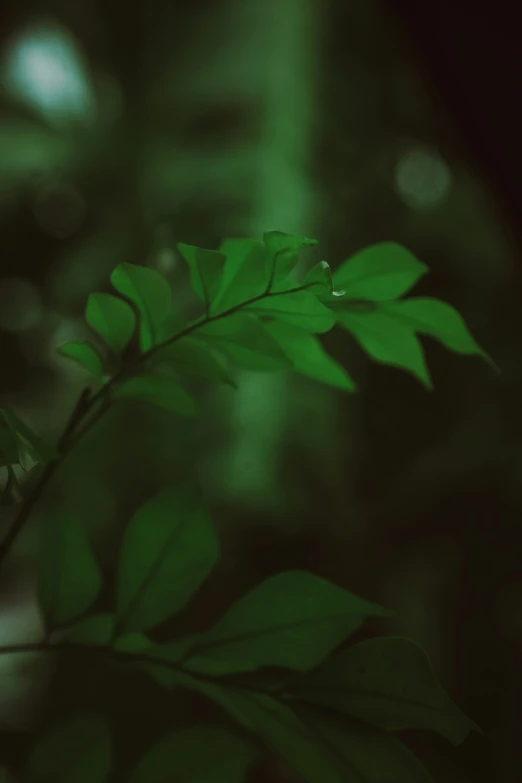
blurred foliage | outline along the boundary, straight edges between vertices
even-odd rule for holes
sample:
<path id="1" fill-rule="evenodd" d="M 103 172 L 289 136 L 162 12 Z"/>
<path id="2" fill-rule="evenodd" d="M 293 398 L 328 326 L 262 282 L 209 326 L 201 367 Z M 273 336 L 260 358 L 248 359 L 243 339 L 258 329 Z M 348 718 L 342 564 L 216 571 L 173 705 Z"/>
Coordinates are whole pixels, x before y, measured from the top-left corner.
<path id="1" fill-rule="evenodd" d="M 109 563 L 119 526 L 138 504 L 167 481 L 190 477 L 192 468 L 213 497 L 215 517 L 225 535 L 220 594 L 203 594 L 193 623 L 202 622 L 268 572 L 294 566 L 308 567 L 372 599 L 395 597 L 401 632 L 413 636 L 429 651 L 454 698 L 485 728 L 486 738 L 468 741 L 469 755 L 457 760 L 434 742 L 418 745 L 443 781 L 509 780 L 509 760 L 514 758 L 516 730 L 511 708 L 522 694 L 518 663 L 521 634 L 511 609 L 520 590 L 521 434 L 520 398 L 522 329 L 516 259 L 510 231 L 487 189 L 453 138 L 450 119 L 434 99 L 412 50 L 381 3 L 308 0 L 153 2 L 132 7 L 118 2 L 4 3 L 9 26 L 2 36 L 2 92 L 0 100 L 0 222 L 3 248 L 0 299 L 1 402 L 54 443 L 86 379 L 55 353 L 57 344 L 87 336 L 80 317 L 91 290 L 108 290 L 110 269 L 118 262 L 142 263 L 167 274 L 180 315 L 192 317 L 188 275 L 175 248 L 177 241 L 215 248 L 222 236 L 253 236 L 274 228 L 317 236 L 326 257 L 337 265 L 360 248 L 385 239 L 402 243 L 429 265 L 433 275 L 419 284 L 418 295 L 445 298 L 462 312 L 478 340 L 500 365 L 502 375 L 424 341 L 437 393 L 431 396 L 398 370 L 371 364 L 355 343 L 347 345 L 345 336 L 327 335 L 324 347 L 352 371 L 361 391 L 349 398 L 296 375 L 289 381 L 242 373 L 239 396 L 193 381 L 203 411 L 196 423 L 172 422 L 167 414 L 131 407 L 112 413 L 69 458 L 43 500 L 73 508 L 95 532 L 102 559 Z M 31 582 L 32 527 L 21 544 L 14 582 Z M 3 606 L 30 601 L 6 586 Z M 8 721 L 11 697 L 0 705 L 0 720 Z M 302 427 L 313 411 L 314 426 Z"/>

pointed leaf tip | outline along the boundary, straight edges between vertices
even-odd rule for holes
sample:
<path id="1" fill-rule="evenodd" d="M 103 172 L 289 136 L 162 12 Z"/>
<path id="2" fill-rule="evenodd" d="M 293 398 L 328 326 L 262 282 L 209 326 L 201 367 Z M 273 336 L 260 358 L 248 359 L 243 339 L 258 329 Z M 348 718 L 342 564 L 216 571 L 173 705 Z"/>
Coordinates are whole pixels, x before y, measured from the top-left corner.
<path id="1" fill-rule="evenodd" d="M 316 669 L 303 675 L 291 690 L 295 697 L 349 714 L 387 731 L 400 731 L 408 729 L 423 729 L 436 731 L 457 746 L 474 730 L 480 730 L 452 701 L 436 679 L 426 653 L 412 640 L 400 637 L 378 637 L 351 646 L 333 656 Z"/>
<path id="2" fill-rule="evenodd" d="M 254 670 L 264 666 L 276 666 L 304 670 L 316 665 L 339 644 L 361 626 L 365 618 L 371 616 L 389 617 L 389 612 L 311 573 L 304 571 L 287 571 L 271 576 L 237 601 L 196 645 L 194 655 L 185 664 L 186 669 L 217 675 Z"/>

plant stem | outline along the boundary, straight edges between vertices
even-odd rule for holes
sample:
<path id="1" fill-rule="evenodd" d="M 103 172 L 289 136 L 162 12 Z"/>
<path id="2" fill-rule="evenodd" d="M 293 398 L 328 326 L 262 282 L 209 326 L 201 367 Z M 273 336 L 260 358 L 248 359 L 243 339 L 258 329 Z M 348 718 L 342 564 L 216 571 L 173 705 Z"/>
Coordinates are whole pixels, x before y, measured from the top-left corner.
<path id="1" fill-rule="evenodd" d="M 51 643 L 45 642 L 25 643 L 14 645 L 0 646 L 0 656 L 12 654 L 48 653 L 55 654 L 66 653 L 91 654 L 99 656 L 107 656 L 122 663 L 149 664 L 180 674 L 180 685 L 184 685 L 181 676 L 185 682 L 195 682 L 200 681 L 229 688 L 234 688 L 266 695 L 275 695 L 269 688 L 257 686 L 253 683 L 248 683 L 234 675 L 215 676 L 201 673 L 195 673 L 185 670 L 182 662 L 170 662 L 163 658 L 156 657 L 145 652 L 135 653 L 116 650 L 110 646 L 65 642 Z M 277 696 L 281 699 L 284 695 L 282 691 Z"/>
<path id="2" fill-rule="evenodd" d="M 304 290 L 314 284 L 310 284 L 303 286 L 297 286 L 289 290 L 273 292 L 268 288 L 262 293 L 215 315 L 208 314 L 202 318 L 191 323 L 179 332 L 165 341 L 154 346 L 124 367 L 111 378 L 94 395 L 89 388 L 84 389 L 60 439 L 58 446 L 59 456 L 46 465 L 33 489 L 24 501 L 5 537 L 0 543 L 0 568 L 2 567 L 12 547 L 48 483 L 68 453 L 100 419 L 108 409 L 109 394 L 113 387 L 127 376 L 139 371 L 142 366 L 154 355 L 163 348 L 191 334 L 204 325 L 231 315 L 256 302 L 269 297 L 279 296 Z M 89 419 L 90 415 L 101 402 L 97 412 Z"/>
<path id="3" fill-rule="evenodd" d="M 78 401 L 70 417 L 58 444 L 59 457 L 53 460 L 46 465 L 32 490 L 22 503 L 21 507 L 5 537 L 0 543 L 0 568 L 19 534 L 47 484 L 54 474 L 69 449 L 69 442 L 73 432 L 82 419 L 89 406 L 90 388 L 85 388 L 81 393 Z"/>

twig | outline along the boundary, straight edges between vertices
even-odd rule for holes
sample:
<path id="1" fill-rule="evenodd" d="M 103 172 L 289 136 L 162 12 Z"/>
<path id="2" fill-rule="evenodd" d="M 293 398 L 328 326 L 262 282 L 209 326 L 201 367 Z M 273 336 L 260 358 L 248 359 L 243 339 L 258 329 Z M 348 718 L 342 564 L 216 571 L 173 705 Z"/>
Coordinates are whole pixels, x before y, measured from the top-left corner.
<path id="1" fill-rule="evenodd" d="M 108 400 L 110 392 L 115 385 L 139 370 L 151 357 L 164 348 L 191 334 L 206 324 L 229 316 L 256 302 L 266 298 L 289 294 L 304 290 L 314 284 L 310 284 L 283 291 L 270 292 L 271 280 L 269 286 L 264 292 L 223 312 L 213 316 L 207 315 L 189 325 L 165 341 L 154 346 L 124 367 L 104 384 L 94 395 L 89 388 L 84 389 L 59 441 L 58 446 L 59 456 L 46 465 L 34 487 L 23 503 L 4 539 L 0 543 L 0 568 L 2 567 L 11 549 L 47 484 L 68 453 L 100 419 L 108 409 Z M 88 417 L 99 403 L 104 403 L 89 420 Z M 87 418 L 86 424 L 81 426 Z"/>

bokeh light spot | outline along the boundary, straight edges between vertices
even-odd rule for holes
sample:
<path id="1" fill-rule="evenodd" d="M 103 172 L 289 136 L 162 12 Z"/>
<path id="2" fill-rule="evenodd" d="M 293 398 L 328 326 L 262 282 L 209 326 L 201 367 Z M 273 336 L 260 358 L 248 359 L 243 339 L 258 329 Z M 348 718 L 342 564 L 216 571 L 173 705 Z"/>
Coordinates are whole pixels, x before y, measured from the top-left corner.
<path id="1" fill-rule="evenodd" d="M 45 115 L 48 121 L 56 125 L 67 125 L 72 121 L 91 122 L 95 109 L 94 100 L 83 60 L 74 39 L 68 31 L 56 23 L 38 23 L 30 26 L 13 42 L 4 65 L 3 79 L 8 90 L 18 99 L 35 108 Z"/>
<path id="2" fill-rule="evenodd" d="M 452 182 L 452 174 L 447 164 L 437 151 L 424 146 L 412 147 L 403 153 L 396 165 L 395 172 L 395 183 L 396 189 L 403 201 L 412 208 L 420 211 L 434 209 L 449 193 Z"/>

